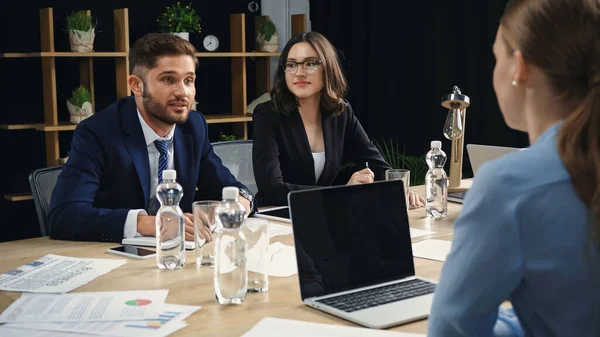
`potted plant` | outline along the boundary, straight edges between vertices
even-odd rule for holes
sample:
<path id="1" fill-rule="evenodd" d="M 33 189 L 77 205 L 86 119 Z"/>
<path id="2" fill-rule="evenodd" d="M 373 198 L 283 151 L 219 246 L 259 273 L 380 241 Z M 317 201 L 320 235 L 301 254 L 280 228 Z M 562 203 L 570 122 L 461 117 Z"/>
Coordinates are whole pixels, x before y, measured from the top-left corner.
<path id="1" fill-rule="evenodd" d="M 425 155 L 419 156 L 410 156 L 405 154 L 404 147 L 401 151 L 397 140 L 388 139 L 390 140 L 381 139 L 381 142 L 374 141 L 375 145 L 384 158 L 386 162 L 390 165 L 392 169 L 406 169 L 411 171 L 410 178 L 410 186 L 419 185 L 423 185 L 425 182 L 425 176 L 429 168 L 425 161 Z"/>
<path id="2" fill-rule="evenodd" d="M 184 39 L 189 41 L 189 32 L 201 32 L 200 17 L 195 9 L 190 4 L 183 6 L 179 1 L 177 4 L 165 7 L 165 12 L 158 17 L 157 21 L 161 29 L 161 31 L 173 34 L 179 36 Z"/>
<path id="3" fill-rule="evenodd" d="M 73 91 L 70 99 L 68 99 L 67 103 L 67 107 L 70 114 L 70 122 L 74 124 L 78 124 L 85 119 L 89 117 L 93 114 L 92 109 L 91 100 L 91 96 L 90 92 L 85 86 L 80 86 Z"/>
<path id="4" fill-rule="evenodd" d="M 256 39 L 258 50 L 264 52 L 276 52 L 279 47 L 278 40 L 278 36 L 275 24 L 267 17 L 259 26 L 257 30 Z"/>
<path id="5" fill-rule="evenodd" d="M 93 52 L 93 46 L 95 35 L 95 28 L 96 24 L 92 21 L 92 17 L 88 15 L 86 11 L 77 11 L 67 16 L 66 23 L 72 52 Z"/>

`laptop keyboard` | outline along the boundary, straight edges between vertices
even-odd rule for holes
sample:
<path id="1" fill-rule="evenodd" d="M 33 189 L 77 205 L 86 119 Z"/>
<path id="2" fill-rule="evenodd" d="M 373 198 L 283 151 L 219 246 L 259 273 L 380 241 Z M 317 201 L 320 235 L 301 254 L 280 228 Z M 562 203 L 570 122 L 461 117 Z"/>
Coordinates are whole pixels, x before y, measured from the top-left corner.
<path id="1" fill-rule="evenodd" d="M 435 289 L 435 284 L 418 279 L 408 281 L 389 285 L 357 292 L 319 300 L 315 301 L 346 312 L 352 312 L 411 298 L 427 294 L 433 293 Z"/>

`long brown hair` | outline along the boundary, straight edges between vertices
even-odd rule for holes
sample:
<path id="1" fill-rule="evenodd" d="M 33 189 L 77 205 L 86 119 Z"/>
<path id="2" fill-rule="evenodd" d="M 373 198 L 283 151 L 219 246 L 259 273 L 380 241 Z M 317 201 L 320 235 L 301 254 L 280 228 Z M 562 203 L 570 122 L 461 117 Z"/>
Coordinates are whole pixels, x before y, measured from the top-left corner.
<path id="1" fill-rule="evenodd" d="M 570 175 L 572 183 L 580 199 L 588 206 L 591 213 L 592 229 L 596 242 L 600 243 L 598 235 L 600 231 L 600 36 L 597 31 L 600 26 L 600 0 L 512 0 L 508 4 L 501 20 L 505 41 L 511 53 L 515 50 L 520 50 L 527 61 L 541 69 L 546 75 L 551 87 L 562 100 L 565 106 L 573 110 L 562 125 L 558 139 L 558 149 L 561 159 Z"/>
<path id="2" fill-rule="evenodd" d="M 345 95 L 348 89 L 348 85 L 342 70 L 337 52 L 331 43 L 321 34 L 317 32 L 304 32 L 290 39 L 284 48 L 280 56 L 277 70 L 274 79 L 273 87 L 271 91 L 271 97 L 277 111 L 288 114 L 297 109 L 299 103 L 297 97 L 291 93 L 286 84 L 284 68 L 291 48 L 297 43 L 306 42 L 316 51 L 321 61 L 324 72 L 324 87 L 322 91 L 320 104 L 321 112 L 325 114 L 330 113 L 338 116 L 346 107 Z"/>

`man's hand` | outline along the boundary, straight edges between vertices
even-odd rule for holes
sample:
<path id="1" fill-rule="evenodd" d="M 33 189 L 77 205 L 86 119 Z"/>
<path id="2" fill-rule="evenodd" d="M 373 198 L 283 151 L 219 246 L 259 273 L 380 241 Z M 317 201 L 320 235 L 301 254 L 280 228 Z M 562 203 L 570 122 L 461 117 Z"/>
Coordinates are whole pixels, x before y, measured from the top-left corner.
<path id="1" fill-rule="evenodd" d="M 137 232 L 144 236 L 156 236 L 156 217 L 147 215 L 137 215 Z M 189 213 L 185 213 L 184 216 L 185 220 L 184 224 L 185 232 L 185 239 L 188 241 L 194 241 L 194 230 L 193 215 Z M 177 234 L 178 228 L 173 221 L 173 226 L 163 226 L 161 229 L 161 237 L 164 240 L 168 240 L 173 238 Z M 166 213 L 165 216 L 169 216 Z"/>
<path id="2" fill-rule="evenodd" d="M 189 213 L 184 213 L 185 223 L 184 222 L 185 236 L 185 240 L 188 241 L 194 241 L 194 221 L 193 214 Z"/>
<path id="3" fill-rule="evenodd" d="M 143 236 L 155 236 L 156 234 L 155 229 L 156 231 L 156 223 L 155 216 L 143 215 L 138 215 L 137 218 L 137 232 Z"/>
<path id="4" fill-rule="evenodd" d="M 212 233 L 215 229 L 216 225 L 213 220 L 211 223 L 209 216 L 200 210 L 196 210 L 196 214 L 197 218 L 195 220 L 195 224 L 192 226 L 198 226 L 198 230 L 199 238 L 201 241 L 201 245 L 212 241 L 213 239 Z M 186 212 L 186 217 L 188 214 Z M 187 232 L 187 226 L 186 229 Z M 193 219 L 193 214 L 192 217 Z"/>
<path id="5" fill-rule="evenodd" d="M 245 207 L 246 211 L 246 216 L 248 216 L 251 212 L 252 211 L 251 206 L 251 202 L 247 199 L 241 196 L 239 198 L 239 202 Z"/>

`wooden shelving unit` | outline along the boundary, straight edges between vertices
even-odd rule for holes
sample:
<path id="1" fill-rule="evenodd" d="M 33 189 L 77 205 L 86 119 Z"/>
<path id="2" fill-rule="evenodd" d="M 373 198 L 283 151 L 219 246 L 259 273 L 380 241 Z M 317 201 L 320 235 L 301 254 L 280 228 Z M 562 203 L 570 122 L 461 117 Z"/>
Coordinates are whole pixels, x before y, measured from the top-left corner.
<path id="1" fill-rule="evenodd" d="M 129 55 L 125 52 L 90 52 L 86 53 L 80 52 L 35 52 L 31 53 L 0 53 L 0 58 L 34 58 L 41 57 L 71 57 L 69 58 L 78 57 L 126 57 Z"/>
<path id="2" fill-rule="evenodd" d="M 4 197 L 6 200 L 13 201 L 21 201 L 32 200 L 33 198 L 31 194 L 29 193 L 23 193 L 21 194 L 8 194 L 4 195 Z"/>
<path id="3" fill-rule="evenodd" d="M 109 58 L 115 58 L 116 84 L 116 99 L 130 95 L 127 81 L 128 77 L 129 32 L 128 21 L 128 9 L 117 9 L 113 11 L 115 34 L 115 51 L 109 52 L 92 52 L 88 53 L 55 51 L 54 40 L 53 8 L 44 8 L 39 10 L 40 18 L 40 29 L 41 51 L 30 53 L 0 53 L 0 58 L 4 59 L 19 58 L 40 58 L 42 65 L 43 99 L 44 121 L 39 123 L 23 124 L 6 124 L 0 125 L 0 130 L 21 130 L 30 129 L 45 132 L 46 165 L 51 166 L 59 164 L 59 132 L 74 130 L 77 126 L 68 122 L 58 122 L 58 110 L 55 59 L 60 58 L 79 58 L 80 83 L 90 89 L 93 109 L 95 110 L 93 59 L 98 57 Z M 3 195 L 6 200 L 15 201 L 32 200 L 31 193 L 20 193 Z M 88 16 L 92 13 L 88 11 Z"/>
<path id="4" fill-rule="evenodd" d="M 42 65 L 44 121 L 39 123 L 21 124 L 1 124 L 0 130 L 23 130 L 30 129 L 44 132 L 46 147 L 46 165 L 51 166 L 59 164 L 59 132 L 75 130 L 76 124 L 58 121 L 58 110 L 55 59 L 63 57 L 80 59 L 80 82 L 90 90 L 93 108 L 95 112 L 93 58 L 115 58 L 116 86 L 116 99 L 131 95 L 127 80 L 129 76 L 129 50 L 130 46 L 129 35 L 128 9 L 114 9 L 114 51 L 82 53 L 56 51 L 54 47 L 53 8 L 40 9 L 41 51 L 28 53 L 0 53 L 0 59 L 23 58 L 40 58 Z M 261 94 L 270 91 L 270 70 L 269 57 L 278 57 L 281 53 L 255 52 L 246 51 L 246 23 L 244 14 L 231 14 L 230 19 L 230 52 L 199 52 L 194 55 L 199 58 L 230 58 L 232 91 L 232 111 L 225 114 L 212 114 L 208 112 L 205 116 L 208 124 L 232 123 L 235 137 L 248 139 L 248 123 L 252 121 L 252 116 L 247 113 L 247 59 L 249 58 L 256 62 L 256 76 L 255 80 L 257 92 Z M 306 30 L 306 14 L 292 15 L 292 35 Z M 12 201 L 31 200 L 31 195 L 27 193 L 4 195 L 5 199 Z M 255 24 L 268 17 L 259 15 L 255 20 Z"/>

